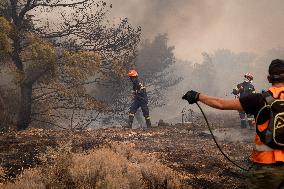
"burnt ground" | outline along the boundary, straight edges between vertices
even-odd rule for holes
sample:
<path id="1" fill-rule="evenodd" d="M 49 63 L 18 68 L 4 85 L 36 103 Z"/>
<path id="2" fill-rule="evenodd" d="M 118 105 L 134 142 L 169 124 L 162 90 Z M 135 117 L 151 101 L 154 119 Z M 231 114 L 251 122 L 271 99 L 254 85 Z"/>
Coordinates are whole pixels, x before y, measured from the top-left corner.
<path id="1" fill-rule="evenodd" d="M 2 133 L 0 136 L 0 166 L 5 169 L 6 177 L 0 178 L 0 182 L 8 178 L 12 178 L 19 174 L 22 170 L 30 167 L 34 167 L 40 163 L 38 156 L 40 153 L 44 153 L 48 146 L 55 147 L 58 141 L 72 141 L 73 151 L 80 151 L 98 147 L 113 141 L 129 142 L 136 143 L 134 147 L 147 153 L 155 154 L 163 163 L 186 176 L 186 182 L 193 188 L 246 188 L 245 172 L 228 162 L 218 150 L 214 142 L 205 125 L 202 121 L 197 122 L 184 125 L 178 124 L 171 126 L 161 126 L 146 130 L 140 129 L 124 129 L 120 128 L 92 129 L 81 131 L 72 132 L 37 129 L 30 129 L 26 131 Z M 252 148 L 253 130 L 239 128 L 237 117 L 229 117 L 221 120 L 217 117 L 211 117 L 214 121 L 213 129 L 219 144 L 225 153 L 238 164 L 246 168 L 250 166 L 249 155 Z"/>

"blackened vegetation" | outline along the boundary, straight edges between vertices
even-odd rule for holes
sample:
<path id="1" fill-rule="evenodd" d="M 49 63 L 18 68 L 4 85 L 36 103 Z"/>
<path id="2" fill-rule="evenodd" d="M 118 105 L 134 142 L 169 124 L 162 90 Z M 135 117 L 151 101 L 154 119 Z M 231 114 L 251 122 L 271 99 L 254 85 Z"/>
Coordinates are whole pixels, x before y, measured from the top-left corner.
<path id="1" fill-rule="evenodd" d="M 80 153 L 93 148 L 98 148 L 111 142 L 130 142 L 135 144 L 136 148 L 147 153 L 153 154 L 160 159 L 162 163 L 185 175 L 185 181 L 189 187 L 198 188 L 246 188 L 245 173 L 241 171 L 230 163 L 221 155 L 210 137 L 204 137 L 201 133 L 207 132 L 204 125 L 193 125 L 191 124 L 183 126 L 179 125 L 158 127 L 145 131 L 140 129 L 132 130 L 124 130 L 116 128 L 101 129 L 70 133 L 47 130 L 42 130 L 34 129 L 16 133 L 7 133 L 0 136 L 0 146 L 3 151 L 0 155 L 1 160 L 1 166 L 5 168 L 7 177 L 12 177 L 19 174 L 24 169 L 42 164 L 38 158 L 39 153 L 43 153 L 48 146 L 56 147 L 55 141 L 71 141 L 72 151 Z M 236 142 L 231 142 L 217 138 L 219 143 L 225 152 L 235 161 L 246 168 L 250 165 L 247 161 L 251 148 L 252 143 L 250 143 L 251 139 L 248 134 L 243 133 L 242 135 L 247 135 L 247 139 Z M 221 125 L 214 127 L 214 132 L 218 130 L 230 134 L 233 125 Z"/>

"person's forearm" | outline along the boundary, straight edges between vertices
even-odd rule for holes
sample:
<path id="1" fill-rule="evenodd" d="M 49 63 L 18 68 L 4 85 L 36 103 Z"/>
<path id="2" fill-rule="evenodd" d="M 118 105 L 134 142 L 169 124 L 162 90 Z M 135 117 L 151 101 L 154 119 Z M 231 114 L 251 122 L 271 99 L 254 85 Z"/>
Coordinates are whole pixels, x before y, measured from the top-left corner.
<path id="1" fill-rule="evenodd" d="M 217 109 L 226 110 L 235 110 L 242 111 L 243 109 L 238 99 L 226 99 L 215 97 L 209 96 L 202 94 L 200 94 L 199 97 L 199 101 L 200 101 L 205 104 L 209 106 Z"/>
<path id="2" fill-rule="evenodd" d="M 200 94 L 199 97 L 199 101 L 200 101 L 205 104 L 211 107 L 219 109 L 224 109 L 223 104 L 223 99 L 222 99 L 215 97 L 209 96 L 202 94 Z"/>

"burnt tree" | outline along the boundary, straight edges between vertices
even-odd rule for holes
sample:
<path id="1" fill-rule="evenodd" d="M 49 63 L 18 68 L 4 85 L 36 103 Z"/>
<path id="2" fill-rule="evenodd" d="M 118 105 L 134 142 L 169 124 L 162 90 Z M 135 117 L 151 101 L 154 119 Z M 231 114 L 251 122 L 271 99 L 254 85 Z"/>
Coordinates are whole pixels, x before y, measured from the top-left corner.
<path id="1" fill-rule="evenodd" d="M 50 109 L 83 109 L 82 104 L 91 104 L 85 101 L 93 98 L 85 93 L 80 94 L 80 99 L 75 94 L 79 94 L 78 90 L 70 95 L 64 95 L 64 90 L 79 89 L 85 90 L 81 87 L 91 83 L 96 83 L 105 78 L 110 71 L 118 75 L 126 72 L 124 68 L 133 59 L 138 42 L 140 38 L 140 28 L 132 28 L 129 24 L 127 19 L 122 19 L 119 24 L 112 24 L 107 20 L 106 15 L 111 6 L 102 1 L 97 2 L 89 0 L 73 0 L 68 3 L 57 0 L 7 0 L 0 3 L 0 14 L 11 24 L 12 30 L 10 37 L 12 49 L 8 54 L 14 65 L 19 76 L 20 100 L 17 127 L 19 130 L 26 129 L 32 121 L 32 115 L 50 113 Z M 49 104 L 49 99 L 52 99 L 52 106 L 38 112 L 32 112 L 34 103 Z M 96 74 L 97 77 L 91 81 L 87 80 Z M 76 105 L 75 101 L 81 101 L 80 105 Z M 82 63 L 87 61 L 87 63 L 80 65 Z"/>

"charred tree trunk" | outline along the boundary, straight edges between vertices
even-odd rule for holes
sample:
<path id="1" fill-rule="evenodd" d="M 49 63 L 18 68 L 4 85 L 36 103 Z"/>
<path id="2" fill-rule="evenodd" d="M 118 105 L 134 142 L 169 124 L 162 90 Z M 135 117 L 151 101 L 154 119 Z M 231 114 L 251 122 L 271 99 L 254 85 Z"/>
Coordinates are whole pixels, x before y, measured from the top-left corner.
<path id="1" fill-rule="evenodd" d="M 10 0 L 11 12 L 11 17 L 13 21 L 13 31 L 12 35 L 13 47 L 13 52 L 11 53 L 11 57 L 13 62 L 17 68 L 20 73 L 24 74 L 24 68 L 23 63 L 20 57 L 21 49 L 22 51 L 21 44 L 21 32 L 23 17 L 20 17 L 18 12 L 17 9 L 17 4 L 18 2 L 14 0 Z M 31 112 L 32 90 L 32 84 L 23 80 L 20 85 L 20 94 L 19 109 L 17 113 L 18 114 L 17 119 L 17 128 L 18 130 L 22 130 L 26 129 L 31 121 Z"/>
<path id="2" fill-rule="evenodd" d="M 32 84 L 30 83 L 22 83 L 20 87 L 20 106 L 18 114 L 17 127 L 18 130 L 22 130 L 26 129 L 29 125 L 31 121 L 31 115 L 32 97 Z"/>

